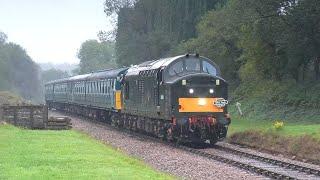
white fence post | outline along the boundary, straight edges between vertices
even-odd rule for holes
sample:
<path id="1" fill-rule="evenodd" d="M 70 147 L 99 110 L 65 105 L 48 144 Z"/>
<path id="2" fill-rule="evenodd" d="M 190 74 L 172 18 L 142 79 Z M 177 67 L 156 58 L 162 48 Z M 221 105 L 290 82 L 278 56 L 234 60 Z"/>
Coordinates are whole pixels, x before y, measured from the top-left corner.
<path id="1" fill-rule="evenodd" d="M 241 103 L 237 102 L 236 104 L 238 111 L 241 116 L 243 116 L 243 115 L 240 105 L 241 107 Z"/>

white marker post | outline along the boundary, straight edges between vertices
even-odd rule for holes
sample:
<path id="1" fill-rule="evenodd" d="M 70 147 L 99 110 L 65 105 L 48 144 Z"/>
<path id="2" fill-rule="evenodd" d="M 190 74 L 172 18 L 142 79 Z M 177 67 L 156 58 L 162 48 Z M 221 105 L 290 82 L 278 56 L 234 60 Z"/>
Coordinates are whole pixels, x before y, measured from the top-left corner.
<path id="1" fill-rule="evenodd" d="M 236 105 L 240 115 L 243 116 L 243 114 L 241 108 L 240 109 L 241 103 L 237 102 Z"/>

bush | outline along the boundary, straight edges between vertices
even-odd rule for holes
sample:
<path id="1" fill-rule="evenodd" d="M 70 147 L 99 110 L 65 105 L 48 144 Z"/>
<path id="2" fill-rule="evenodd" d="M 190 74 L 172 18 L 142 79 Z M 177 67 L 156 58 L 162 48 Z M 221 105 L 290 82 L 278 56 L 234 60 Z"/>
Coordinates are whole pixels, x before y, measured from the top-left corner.
<path id="1" fill-rule="evenodd" d="M 319 123 L 318 119 L 320 118 L 320 111 L 318 110 L 320 107 L 320 91 L 316 90 L 320 88 L 320 84 L 306 83 L 303 85 L 290 80 L 280 82 L 276 82 L 269 80 L 262 80 L 258 82 L 246 82 L 241 84 L 231 95 L 230 113 L 233 115 L 237 115 L 235 104 L 235 102 L 239 102 L 243 105 L 241 107 L 246 119 L 261 120 L 280 119 L 289 122 L 308 122 Z"/>
<path id="2" fill-rule="evenodd" d="M 274 120 L 273 126 L 275 130 L 279 130 L 283 129 L 284 125 L 284 122 L 280 120 L 276 120 L 275 122 Z"/>

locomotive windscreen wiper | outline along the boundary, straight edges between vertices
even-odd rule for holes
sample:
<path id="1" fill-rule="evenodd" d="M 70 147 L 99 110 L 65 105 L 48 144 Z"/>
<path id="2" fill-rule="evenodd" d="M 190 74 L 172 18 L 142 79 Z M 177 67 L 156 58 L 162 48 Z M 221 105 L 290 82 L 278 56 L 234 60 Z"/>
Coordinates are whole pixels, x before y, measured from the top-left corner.
<path id="1" fill-rule="evenodd" d="M 175 74 L 179 77 L 182 77 L 175 71 L 177 70 L 173 70 Z"/>
<path id="2" fill-rule="evenodd" d="M 208 74 L 210 74 L 208 68 L 206 66 L 206 70 Z"/>

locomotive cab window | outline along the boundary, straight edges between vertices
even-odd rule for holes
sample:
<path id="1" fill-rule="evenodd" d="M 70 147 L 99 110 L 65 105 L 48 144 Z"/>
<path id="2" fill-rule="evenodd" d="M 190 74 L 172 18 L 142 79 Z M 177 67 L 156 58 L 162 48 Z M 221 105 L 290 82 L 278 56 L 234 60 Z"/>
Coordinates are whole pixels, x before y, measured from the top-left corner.
<path id="1" fill-rule="evenodd" d="M 183 72 L 183 62 L 181 61 L 176 62 L 173 66 L 170 67 L 169 71 L 169 75 L 174 76 L 182 72 Z"/>
<path id="2" fill-rule="evenodd" d="M 217 74 L 217 70 L 213 65 L 206 61 L 203 61 L 203 72 L 216 76 Z"/>
<path id="3" fill-rule="evenodd" d="M 186 71 L 194 71 L 199 72 L 200 70 L 200 60 L 195 58 L 189 58 L 185 60 L 185 67 Z"/>

